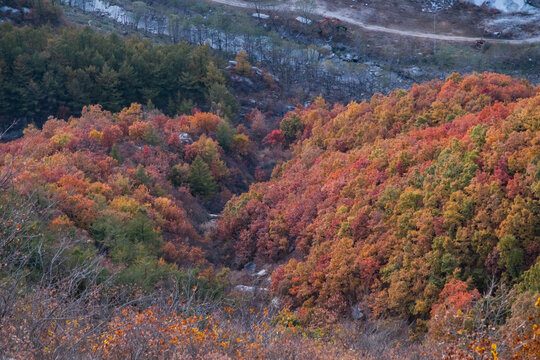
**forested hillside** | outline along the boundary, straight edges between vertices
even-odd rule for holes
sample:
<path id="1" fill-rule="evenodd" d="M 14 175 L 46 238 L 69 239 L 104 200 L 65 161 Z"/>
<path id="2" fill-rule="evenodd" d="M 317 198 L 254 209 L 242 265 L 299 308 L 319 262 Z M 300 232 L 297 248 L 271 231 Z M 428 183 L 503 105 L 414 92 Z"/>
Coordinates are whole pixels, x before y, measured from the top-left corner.
<path id="1" fill-rule="evenodd" d="M 231 304 L 222 295 L 228 284 L 226 267 L 208 261 L 214 258 L 208 232 L 216 215 L 208 214 L 206 208 L 221 208 L 231 195 L 251 181 L 247 169 L 250 157 L 265 158 L 258 145 L 217 115 L 193 110 L 193 114 L 170 118 L 157 111 L 143 111 L 141 105 L 133 104 L 117 113 L 103 110 L 100 105 L 85 106 L 80 117 L 66 121 L 50 117 L 41 130 L 32 125 L 26 127 L 23 138 L 0 145 L 0 354 L 24 354 L 33 358 L 70 358 L 81 354 L 101 358 L 114 354 L 113 358 L 123 358 L 126 352 L 141 352 L 147 356 L 155 356 L 160 352 L 198 357 L 221 349 L 226 353 L 255 351 L 246 344 L 226 346 L 234 335 L 259 342 L 237 329 L 226 329 L 211 321 L 212 314 L 230 319 L 232 310 L 220 313 L 221 305 Z M 142 314 L 149 328 L 136 327 Z M 135 337 L 123 347 L 118 347 L 124 337 Z M 193 348 L 189 343 L 200 340 L 199 347 Z M 261 119 L 262 114 L 255 112 L 254 117 Z M 252 324 L 240 322 L 241 328 Z"/>
<path id="2" fill-rule="evenodd" d="M 36 122 L 39 126 L 51 115 L 66 119 L 71 115 L 78 116 L 84 106 L 99 103 L 107 110 L 116 112 L 135 102 L 155 107 L 172 116 L 183 113 L 189 113 L 193 107 L 216 111 L 232 120 L 236 119 L 237 103 L 226 87 L 226 79 L 218 67 L 222 61 L 206 46 L 196 47 L 184 43 L 165 46 L 135 37 L 125 40 L 115 34 L 107 35 L 98 34 L 90 28 L 15 27 L 8 23 L 0 24 L 0 100 L 0 125 L 5 127 L 15 120 L 25 123 Z"/>
<path id="3" fill-rule="evenodd" d="M 42 197 L 51 201 L 58 210 L 56 221 L 88 232 L 99 251 L 122 263 L 138 264 L 140 258 L 150 258 L 156 261 L 162 256 L 171 262 L 186 265 L 205 265 L 206 255 L 202 248 L 207 247 L 201 232 L 196 228 L 208 220 L 208 215 L 201 204 L 220 209 L 227 200 L 250 180 L 248 174 L 242 175 L 251 152 L 259 148 L 251 144 L 248 136 L 237 132 L 229 123 L 216 115 L 196 111 L 193 115 L 170 118 L 156 111 L 143 113 L 139 104 L 132 105 L 115 114 L 101 109 L 99 105 L 84 107 L 80 118 L 73 118 L 68 122 L 52 118 L 45 123 L 41 131 L 31 125 L 25 129 L 23 139 L 0 145 L 3 154 L 2 164 L 4 173 L 22 194 Z M 129 229 L 137 225 L 147 228 L 144 233 L 129 235 Z"/>
<path id="4" fill-rule="evenodd" d="M 215 235 L 222 243 L 224 257 L 232 264 L 241 266 L 252 260 L 280 265 L 272 275 L 272 292 L 282 298 L 282 305 L 296 310 L 299 321 L 308 324 L 339 320 L 341 315 L 349 315 L 359 308 L 367 317 L 396 316 L 414 320 L 416 331 L 447 333 L 441 318 L 451 316 L 444 311 L 465 313 L 481 294 L 509 291 L 514 286 L 515 295 L 536 300 L 539 291 L 540 217 L 539 198 L 540 194 L 539 135 L 540 91 L 527 83 L 500 75 L 486 73 L 465 77 L 455 74 L 445 81 L 416 85 L 410 91 L 396 90 L 388 97 L 377 95 L 368 102 L 330 105 L 321 98 L 308 108 L 297 109 L 282 120 L 281 138 L 293 141 L 294 158 L 275 168 L 271 181 L 253 185 L 249 191 L 228 203 Z M 232 252 L 236 255 L 231 259 L 226 255 Z"/>
<path id="5" fill-rule="evenodd" d="M 349 33 L 334 37 L 323 31 L 337 20 L 324 25 L 272 12 L 272 19 L 262 17 L 258 7 L 267 3 L 255 1 L 257 17 L 192 1 L 174 3 L 185 17 L 168 13 L 170 4 L 161 2 L 158 13 L 141 1 L 122 5 L 134 11 L 123 35 L 69 24 L 58 6 L 43 0 L 8 0 L 0 13 L 0 359 L 539 359 L 540 346 L 540 89 L 526 81 L 495 73 L 453 74 L 443 81 L 436 80 L 345 105 L 311 97 L 317 88 L 333 98 L 388 87 L 376 73 L 382 68 L 353 57 L 345 44 L 337 59 L 330 41 L 350 41 Z M 291 47 L 287 36 L 308 44 L 317 27 L 320 47 Z M 233 38 L 243 39 L 257 56 L 237 50 Z M 178 42 L 180 34 L 197 37 L 198 46 Z M 256 38 L 242 27 L 255 22 L 260 29 Z M 162 45 L 165 23 L 173 43 Z M 219 51 L 213 37 L 235 50 Z M 535 54 L 536 47 L 519 53 L 521 59 Z M 260 55 L 272 57 L 270 73 Z M 221 21 L 228 18 L 242 21 L 231 27 Z M 155 21 L 159 29 L 153 36 L 148 30 Z M 127 35 L 144 30 L 146 38 Z M 363 50 L 376 44 L 362 41 Z M 333 71 L 320 71 L 322 62 Z M 106 9 L 123 9 L 108 3 Z M 93 23 L 83 16 L 81 24 Z"/>
<path id="6" fill-rule="evenodd" d="M 96 105 L 83 108 L 81 116 L 67 121 L 51 118 L 39 129 L 31 125 L 25 129 L 23 138 L 0 145 L 0 209 L 1 257 L 0 348 L 3 353 L 49 358 L 80 356 L 115 358 L 138 353 L 150 358 L 382 358 L 414 358 L 424 352 L 428 358 L 534 359 L 538 353 L 539 279 L 539 90 L 528 83 L 497 74 L 486 73 L 417 85 L 408 91 L 396 90 L 388 98 L 378 94 L 368 102 L 330 105 L 320 97 L 311 106 L 290 112 L 264 140 L 265 150 L 217 115 L 197 111 L 173 118 L 134 104 L 114 114 Z M 290 148 L 294 158 L 276 167 L 270 181 L 253 184 L 249 192 L 232 198 L 215 227 L 202 205 L 223 204 L 236 189 L 234 175 L 254 153 L 259 160 Z M 269 289 L 234 285 L 254 277 L 237 271 L 250 261 L 273 271 Z"/>

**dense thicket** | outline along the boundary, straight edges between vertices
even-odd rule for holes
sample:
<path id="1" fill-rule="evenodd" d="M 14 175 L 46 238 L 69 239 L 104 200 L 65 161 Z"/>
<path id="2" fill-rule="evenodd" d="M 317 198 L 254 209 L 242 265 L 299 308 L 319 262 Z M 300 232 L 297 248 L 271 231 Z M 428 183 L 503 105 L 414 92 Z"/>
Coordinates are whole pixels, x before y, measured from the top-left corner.
<path id="1" fill-rule="evenodd" d="M 409 91 L 397 90 L 387 97 L 376 95 L 368 102 L 332 106 L 319 99 L 312 106 L 289 113 L 274 137 L 294 142 L 294 158 L 275 169 L 272 181 L 253 185 L 249 191 L 228 203 L 215 236 L 223 242 L 225 252 L 234 251 L 239 265 L 252 260 L 282 264 L 272 275 L 273 292 L 283 297 L 283 304 L 302 309 L 303 319 L 328 319 L 328 314 L 347 313 L 353 304 L 374 315 L 395 315 L 417 319 L 420 326 L 436 311 L 435 304 L 446 299 L 440 292 L 448 287 L 467 293 L 471 288 L 485 293 L 492 281 L 509 285 L 520 283 L 522 291 L 538 291 L 538 257 L 540 253 L 540 150 L 538 139 L 540 128 L 540 91 L 526 82 L 495 74 L 484 73 L 463 78 L 455 73 L 447 79 L 414 86 Z M 478 297 L 477 292 L 467 295 L 470 302 Z"/>
<path id="2" fill-rule="evenodd" d="M 45 359 L 84 357 L 122 359 L 128 356 L 150 358 L 270 358 L 297 357 L 300 352 L 303 358 L 356 358 L 351 350 L 296 336 L 296 329 L 290 318 L 244 297 L 230 300 L 221 296 L 227 285 L 227 268 L 215 273 L 207 258 L 212 258 L 212 244 L 205 238 L 204 230 L 209 228 L 208 214 L 198 205 L 208 199 L 226 200 L 230 197 L 231 173 L 239 178 L 239 166 L 255 147 L 245 134 L 239 133 L 218 115 L 202 112 L 170 118 L 156 111 L 142 111 L 141 105 L 133 104 L 118 113 L 105 112 L 99 105 L 84 107 L 81 116 L 67 121 L 50 118 L 39 131 L 34 125 L 27 126 L 21 139 L 0 145 L 0 355 Z M 240 305 L 235 309 L 226 305 L 242 304 L 252 301 L 251 307 Z M 220 144 L 227 144 L 225 151 Z"/>
<path id="3" fill-rule="evenodd" d="M 78 115 L 84 105 L 101 104 L 106 110 L 119 111 L 133 101 L 154 106 L 171 115 L 188 112 L 194 107 L 220 109 L 222 116 L 233 117 L 236 110 L 236 102 L 227 90 L 225 77 L 214 64 L 219 61 L 206 46 L 194 47 L 185 43 L 163 46 L 135 37 L 125 41 L 115 34 L 101 35 L 89 28 L 15 27 L 8 23 L 0 24 L 0 125 L 5 125 L 16 119 L 26 122 L 35 121 L 39 124 L 51 114 L 66 119 L 70 115 Z"/>
<path id="4" fill-rule="evenodd" d="M 74 229 L 86 231 L 98 249 L 126 272 L 126 276 L 136 282 L 145 282 L 154 275 L 144 270 L 145 276 L 137 275 L 141 268 L 156 263 L 161 256 L 170 262 L 182 265 L 200 265 L 206 263 L 205 242 L 197 226 L 208 220 L 200 203 L 224 204 L 235 189 L 235 183 L 242 179 L 230 179 L 231 170 L 224 160 L 240 167 L 243 157 L 235 146 L 229 146 L 226 153 L 216 139 L 216 132 L 220 125 L 230 126 L 221 118 L 214 114 L 198 112 L 193 115 L 170 118 L 158 112 L 143 112 L 140 105 L 134 104 L 115 114 L 102 110 L 100 105 L 85 107 L 80 118 L 73 118 L 68 122 L 50 118 L 41 131 L 30 125 L 21 140 L 0 145 L 2 155 L 0 166 L 3 172 L 13 174 L 11 181 L 15 190 L 22 194 L 38 193 L 53 203 L 58 212 L 55 222 Z"/>
<path id="5" fill-rule="evenodd" d="M 412 348 L 388 348 L 406 338 L 406 322 L 380 322 L 373 326 L 398 330 L 368 330 L 380 318 L 407 319 L 417 325 L 410 334 L 428 333 L 434 344 L 426 342 L 423 349 L 433 358 L 464 359 L 489 358 L 534 359 L 540 350 L 539 241 L 540 146 L 538 142 L 540 99 L 538 88 L 505 76 L 487 73 L 463 78 L 455 73 L 444 82 L 437 81 L 394 92 L 388 97 L 375 96 L 368 102 L 331 106 L 321 99 L 287 114 L 279 128 L 266 135 L 264 115 L 253 110 L 236 129 L 220 116 L 195 110 L 189 115 L 170 117 L 134 104 L 114 114 L 97 105 L 84 107 L 80 116 L 66 121 L 51 117 L 40 130 L 30 124 L 21 139 L 0 145 L 0 352 L 39 358 L 69 358 L 82 355 L 99 358 L 121 358 L 140 353 L 145 357 L 318 358 L 360 358 L 362 347 L 371 348 L 366 358 L 385 350 L 386 358 L 402 358 Z M 227 269 L 214 274 L 215 265 L 253 261 L 279 264 L 271 278 L 272 304 L 257 301 L 244 286 L 240 295 L 224 298 L 219 295 L 227 285 Z M 246 158 L 257 158 L 261 163 L 291 145 L 295 157 L 276 168 L 270 181 L 253 185 L 249 192 L 230 200 L 212 236 L 210 217 L 199 204 L 223 204 L 236 189 Z M 352 311 L 355 318 L 369 319 L 366 323 L 337 322 Z M 260 181 L 267 177 L 261 167 L 254 174 Z M 207 74 L 218 74 L 210 64 Z"/>

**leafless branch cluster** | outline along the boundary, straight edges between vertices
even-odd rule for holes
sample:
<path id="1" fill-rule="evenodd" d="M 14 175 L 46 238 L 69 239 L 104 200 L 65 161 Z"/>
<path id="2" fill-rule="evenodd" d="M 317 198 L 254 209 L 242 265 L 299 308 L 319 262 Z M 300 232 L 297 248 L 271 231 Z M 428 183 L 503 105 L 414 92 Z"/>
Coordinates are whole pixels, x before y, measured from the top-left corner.
<path id="1" fill-rule="evenodd" d="M 40 221 L 47 215 L 48 208 L 38 207 L 35 193 L 25 197 L 2 192 L 0 210 L 0 354 L 9 354 L 13 352 L 27 354 L 50 347 L 54 348 L 53 357 L 60 357 L 68 354 L 85 340 L 84 338 L 51 346 L 52 338 L 42 336 L 49 331 L 61 332 L 67 320 L 78 319 L 82 322 L 104 316 L 104 312 L 109 304 L 103 301 L 102 291 L 108 284 L 108 279 L 99 279 L 102 275 L 101 258 L 93 257 L 77 260 L 73 253 L 84 240 L 75 238 L 67 234 L 61 234 L 55 239 L 48 239 L 40 231 Z M 87 337 L 93 331 L 86 331 Z"/>
<path id="2" fill-rule="evenodd" d="M 157 308 L 164 314 L 207 315 L 221 306 L 218 288 L 203 291 L 197 288 L 198 279 L 195 271 L 186 271 L 184 277 L 168 279 L 156 285 L 157 291 L 145 293 L 130 285 L 118 285 L 114 275 L 108 275 L 104 269 L 105 259 L 94 253 L 85 256 L 83 249 L 90 249 L 86 246 L 87 238 L 84 234 L 65 230 L 54 232 L 54 237 L 40 228 L 41 224 L 49 223 L 51 208 L 38 204 L 36 193 L 25 197 L 16 193 L 2 192 L 0 199 L 0 358 L 24 356 L 49 358 L 53 359 L 76 358 L 84 354 L 92 354 L 92 346 L 97 338 L 110 331 L 110 322 L 125 310 Z M 138 324 L 132 340 L 133 358 L 141 358 L 149 345 L 144 324 Z M 137 333 L 141 338 L 137 342 Z"/>
<path id="3" fill-rule="evenodd" d="M 12 122 L 11 123 L 3 132 L 0 132 L 0 141 L 3 140 L 7 133 L 17 125 L 19 121 L 17 120 L 16 120 Z"/>
<path id="4" fill-rule="evenodd" d="M 475 332 L 484 334 L 491 337 L 497 335 L 500 330 L 500 325 L 504 324 L 507 318 L 510 314 L 512 302 L 515 297 L 515 290 L 508 288 L 505 284 L 498 281 L 494 278 L 491 278 L 489 286 L 483 297 L 475 303 L 474 315 Z"/>

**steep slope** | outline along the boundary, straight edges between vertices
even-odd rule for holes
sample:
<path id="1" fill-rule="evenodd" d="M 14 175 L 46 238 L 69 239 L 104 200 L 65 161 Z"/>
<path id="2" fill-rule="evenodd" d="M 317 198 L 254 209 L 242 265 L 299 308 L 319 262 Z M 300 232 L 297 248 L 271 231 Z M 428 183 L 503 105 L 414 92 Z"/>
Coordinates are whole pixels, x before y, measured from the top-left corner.
<path id="1" fill-rule="evenodd" d="M 540 91 L 525 82 L 500 75 L 486 73 L 463 78 L 455 73 L 443 82 L 437 81 L 415 86 L 408 91 L 396 90 L 388 97 L 377 95 L 367 102 L 331 106 L 319 98 L 312 106 L 289 113 L 282 123 L 282 134 L 285 139 L 297 137 L 293 159 L 275 169 L 272 180 L 253 185 L 250 191 L 228 202 L 216 233 L 225 254 L 234 251 L 235 257 L 231 262 L 241 266 L 251 260 L 283 264 L 272 274 L 272 290 L 283 299 L 283 305 L 302 309 L 304 319 L 347 313 L 353 304 L 374 315 L 390 314 L 426 320 L 442 289 L 451 281 L 464 281 L 472 288 L 484 292 L 492 278 L 510 284 L 520 282 L 520 276 L 538 261 L 540 250 L 540 207 L 539 133 Z"/>
<path id="2" fill-rule="evenodd" d="M 246 177 L 238 175 L 244 171 L 249 137 L 238 133 L 221 118 L 209 113 L 196 112 L 192 115 L 170 118 L 156 111 L 143 111 L 141 105 L 133 104 L 117 114 L 102 110 L 99 105 L 84 107 L 80 118 L 71 118 L 69 122 L 51 118 L 39 130 L 33 126 L 26 127 L 24 138 L 0 145 L 0 175 L 9 175 L 9 183 L 1 190 L 12 189 L 23 196 L 34 194 L 51 203 L 56 215 L 52 223 L 84 233 L 97 249 L 122 270 L 128 281 L 152 286 L 155 279 L 166 275 L 168 266 L 155 266 L 161 257 L 169 262 L 184 266 L 206 265 L 207 248 L 202 225 L 210 220 L 202 204 L 220 207 Z M 147 267 L 144 277 L 137 273 Z"/>
<path id="3" fill-rule="evenodd" d="M 0 307 L 0 349 L 4 354 L 41 358 L 70 358 L 81 356 L 117 358 L 144 353 L 143 357 L 303 359 L 332 358 L 404 358 L 426 352 L 435 360 L 441 348 L 452 358 L 501 353 L 501 358 L 534 359 L 540 348 L 537 323 L 540 318 L 539 253 L 539 90 L 522 81 L 488 73 L 463 78 L 459 75 L 372 98 L 369 103 L 330 106 L 322 99 L 288 114 L 263 141 L 274 149 L 260 148 L 241 131 L 237 133 L 219 116 L 198 111 L 173 118 L 135 104 L 117 113 L 106 112 L 98 105 L 84 107 L 80 117 L 64 121 L 50 117 L 41 130 L 28 125 L 22 138 L 0 145 Z M 280 154 L 291 145 L 294 157 L 276 168 L 270 181 L 253 185 L 249 192 L 230 200 L 212 237 L 207 236 L 212 228 L 201 203 L 227 200 L 248 156 L 265 159 L 264 153 Z M 252 280 L 258 276 L 216 268 L 232 264 L 240 266 L 252 260 L 278 265 L 272 275 L 271 292 L 225 291 L 239 277 Z M 408 339 L 408 321 L 415 321 L 417 334 L 426 331 L 437 343 L 411 344 Z M 263 115 L 253 112 L 249 132 L 254 135 Z M 350 310 L 354 318 L 369 320 L 354 323 L 345 317 Z M 501 282 L 514 287 L 507 292 Z M 270 293 L 281 301 L 270 302 Z"/>

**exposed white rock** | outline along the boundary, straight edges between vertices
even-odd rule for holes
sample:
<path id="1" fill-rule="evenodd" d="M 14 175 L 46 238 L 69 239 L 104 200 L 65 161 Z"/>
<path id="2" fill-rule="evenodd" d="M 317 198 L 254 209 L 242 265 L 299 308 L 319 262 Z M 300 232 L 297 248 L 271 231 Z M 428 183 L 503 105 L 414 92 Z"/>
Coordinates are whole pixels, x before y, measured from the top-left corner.
<path id="1" fill-rule="evenodd" d="M 5 13 L 7 13 L 16 14 L 20 12 L 20 10 L 7 6 L 4 6 L 0 8 L 0 12 Z"/>
<path id="2" fill-rule="evenodd" d="M 252 15 L 254 18 L 263 19 L 265 20 L 270 18 L 270 16 L 266 14 L 260 13 L 253 13 Z"/>
<path id="3" fill-rule="evenodd" d="M 263 269 L 261 270 L 255 274 L 258 277 L 262 277 L 266 275 L 267 274 L 267 270 Z"/>
<path id="4" fill-rule="evenodd" d="M 189 134 L 184 132 L 180 132 L 178 135 L 178 137 L 181 143 L 184 144 L 188 144 L 193 142 L 193 140 Z"/>
<path id="5" fill-rule="evenodd" d="M 437 11 L 450 8 L 460 1 L 463 1 L 471 3 L 477 6 L 484 6 L 498 10 L 504 13 L 525 12 L 540 12 L 540 10 L 531 5 L 525 0 L 424 0 L 422 10 L 424 12 L 437 12 Z"/>
<path id="6" fill-rule="evenodd" d="M 251 293 L 255 293 L 255 291 L 269 292 L 268 291 L 270 290 L 268 288 L 260 287 L 259 288 L 251 286 L 241 285 L 237 285 L 236 287 L 235 285 L 235 290 L 242 292 Z"/>
<path id="7" fill-rule="evenodd" d="M 312 22 L 312 20 L 299 16 L 295 18 L 298 22 L 305 24 L 311 24 Z"/>
<path id="8" fill-rule="evenodd" d="M 241 285 L 237 285 L 235 288 L 235 290 L 242 292 L 245 292 L 254 293 L 255 289 L 255 287 L 251 286 Z"/>
<path id="9" fill-rule="evenodd" d="M 539 11 L 527 3 L 526 0 L 465 0 L 472 3 L 478 6 L 486 5 L 487 6 L 498 10 L 505 13 L 518 12 L 525 12 L 535 11 Z"/>

